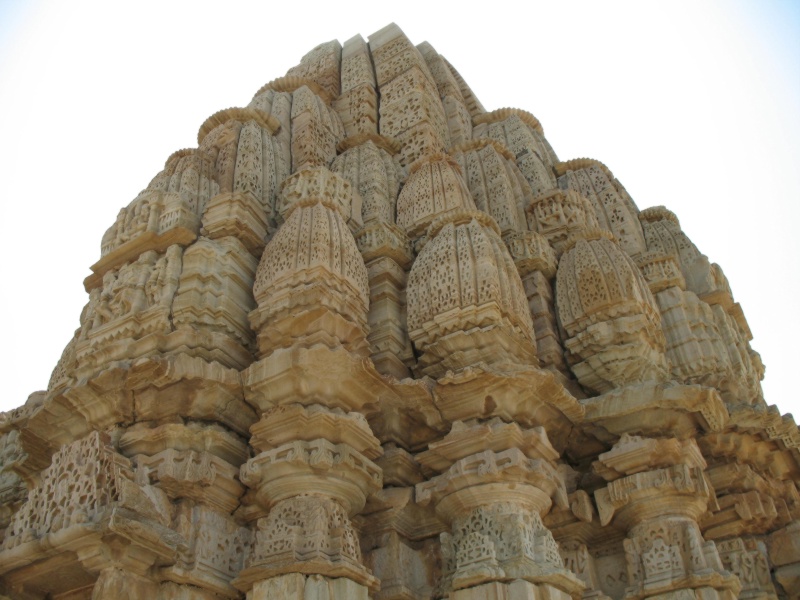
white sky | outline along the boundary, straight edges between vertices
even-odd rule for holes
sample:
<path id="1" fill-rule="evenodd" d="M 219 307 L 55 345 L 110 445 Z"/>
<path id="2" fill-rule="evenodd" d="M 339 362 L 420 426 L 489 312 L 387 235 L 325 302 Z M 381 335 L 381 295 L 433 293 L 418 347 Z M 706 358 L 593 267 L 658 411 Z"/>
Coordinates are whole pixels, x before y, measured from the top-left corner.
<path id="1" fill-rule="evenodd" d="M 708 257 L 722 266 L 754 332 L 753 345 L 768 366 L 764 385 L 766 401 L 800 417 L 800 403 L 795 392 L 800 338 L 800 241 L 800 2 L 788 0 L 545 2 L 493 3 L 470 9 L 467 3 L 383 2 L 150 2 L 0 0 L 0 204 L 2 208 L 0 310 L 7 325 L 0 347 L 3 381 L 0 411 L 21 405 L 32 391 L 44 389 L 87 299 L 81 283 L 100 254 L 100 239 L 118 212 L 143 189 L 175 149 L 195 146 L 199 124 L 220 108 L 245 105 L 264 83 L 282 75 L 316 44 L 335 38 L 342 42 L 359 32 L 365 39 L 392 20 L 416 43 L 429 42 L 459 70 L 488 111 L 508 105 L 535 113 L 561 160 L 585 156 L 599 159 L 611 168 L 641 208 L 662 204 L 676 212 L 685 231 Z"/>

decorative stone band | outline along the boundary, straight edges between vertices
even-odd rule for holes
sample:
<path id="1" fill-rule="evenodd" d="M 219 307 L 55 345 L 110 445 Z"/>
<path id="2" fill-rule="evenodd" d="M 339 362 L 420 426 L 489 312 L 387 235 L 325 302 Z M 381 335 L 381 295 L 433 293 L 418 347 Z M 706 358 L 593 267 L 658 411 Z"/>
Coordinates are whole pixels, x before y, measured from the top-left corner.
<path id="1" fill-rule="evenodd" d="M 374 413 L 376 402 L 394 401 L 407 410 L 409 405 L 403 403 L 405 398 L 398 391 L 408 389 L 400 386 L 390 387 L 390 383 L 374 369 L 372 362 L 348 351 L 340 345 L 332 349 L 319 344 L 307 348 L 297 347 L 276 352 L 266 360 L 259 360 L 242 373 L 242 381 L 246 400 L 261 413 L 278 405 L 301 403 L 305 405 L 321 404 L 330 408 L 340 408 L 347 412 L 356 411 L 367 414 Z M 414 384 L 413 389 L 425 390 Z"/>
<path id="2" fill-rule="evenodd" d="M 555 276 L 557 267 L 557 260 L 555 252 L 545 237 L 534 231 L 525 231 L 508 234 L 503 238 L 521 277 L 539 270 L 547 279 L 551 279 Z"/>
<path id="3" fill-rule="evenodd" d="M 537 366 L 535 348 L 530 341 L 533 337 L 516 322 L 512 321 L 504 307 L 495 300 L 476 305 L 452 308 L 422 323 L 413 322 L 415 328 L 409 331 L 409 335 L 416 345 L 430 353 L 431 365 L 438 361 L 448 366 L 439 376 L 444 376 L 448 371 L 456 372 L 465 367 L 479 366 L 480 361 L 486 366 L 489 358 L 522 365 L 529 364 Z M 496 344 L 495 350 L 504 352 L 504 356 L 486 357 L 480 358 L 470 365 L 462 365 L 459 369 L 448 359 L 453 352 L 458 351 L 462 352 L 469 351 L 468 340 L 472 340 L 472 345 L 480 350 L 479 344 L 484 344 L 487 348 L 492 342 Z M 501 338 L 495 338 L 499 334 L 506 334 Z"/>
<path id="4" fill-rule="evenodd" d="M 153 456 L 139 458 L 139 466 L 146 471 L 146 476 L 150 482 L 159 482 L 161 488 L 172 498 L 189 498 L 200 504 L 206 505 L 225 513 L 232 513 L 239 505 L 239 499 L 244 492 L 244 488 L 236 478 L 237 468 L 208 452 L 186 451 L 168 449 Z"/>
<path id="5" fill-rule="evenodd" d="M 329 92 L 315 81 L 307 78 L 295 76 L 284 76 L 272 80 L 260 88 L 254 95 L 254 99 L 265 92 L 269 90 L 292 93 L 303 86 L 308 87 L 311 91 L 322 99 L 324 103 L 329 105 L 333 99 Z"/>
<path id="6" fill-rule="evenodd" d="M 259 286 L 256 295 L 260 306 L 249 314 L 250 323 L 258 333 L 259 348 L 264 356 L 278 348 L 287 347 L 302 339 L 311 345 L 314 335 L 322 335 L 319 343 L 342 344 L 357 354 L 364 350 L 368 300 L 364 300 L 362 291 L 345 278 L 332 276 L 329 269 L 322 265 L 276 278 L 271 282 L 272 286 Z M 318 320 L 322 315 L 330 318 L 328 323 L 315 322 L 308 314 L 315 314 Z M 296 325 L 297 321 L 311 324 L 303 331 L 298 332 Z M 339 324 L 333 329 L 327 329 L 331 319 Z"/>
<path id="7" fill-rule="evenodd" d="M 796 452 L 800 447 L 800 431 L 791 414 L 781 415 L 776 405 L 770 405 L 766 409 L 744 405 L 731 408 L 731 423 L 741 430 L 746 430 L 751 428 L 764 430 L 771 440 L 779 441 L 787 447 Z"/>
<path id="8" fill-rule="evenodd" d="M 614 243 L 618 244 L 618 241 L 614 234 L 607 230 L 597 227 L 592 228 L 587 228 L 572 234 L 563 247 L 563 253 L 565 254 L 574 247 L 579 241 L 588 241 L 606 239 Z"/>
<path id="9" fill-rule="evenodd" d="M 454 169 L 459 175 L 463 175 L 461 167 L 449 154 L 442 152 L 438 152 L 423 156 L 412 163 L 408 169 L 408 175 L 409 177 L 418 171 L 427 164 L 432 163 L 443 162 Z"/>
<path id="10" fill-rule="evenodd" d="M 653 295 L 672 287 L 677 287 L 682 290 L 686 290 L 686 281 L 676 260 L 673 255 L 656 252 L 645 252 L 635 257 L 635 261 L 648 284 L 650 290 Z"/>
<path id="11" fill-rule="evenodd" d="M 693 438 L 681 440 L 674 438 L 651 438 L 624 434 L 610 451 L 600 454 L 597 461 L 593 463 L 592 470 L 608 481 L 612 481 L 624 476 L 650 469 L 672 466 L 679 464 L 705 469 L 707 464 L 697 444 Z"/>
<path id="12" fill-rule="evenodd" d="M 522 109 L 505 107 L 489 112 L 480 114 L 473 117 L 473 124 L 478 125 L 484 123 L 489 124 L 505 120 L 514 115 L 518 116 L 524 123 L 536 131 L 543 136 L 543 129 L 538 119 L 531 113 Z"/>
<path id="13" fill-rule="evenodd" d="M 281 502 L 274 506 L 267 517 L 259 519 L 256 533 L 245 562 L 245 567 L 232 583 L 240 590 L 249 591 L 256 582 L 287 573 L 319 574 L 327 577 L 346 578 L 376 590 L 379 584 L 378 580 L 363 566 L 358 537 L 346 513 L 337 502 L 323 496 L 304 494 Z"/>
<path id="14" fill-rule="evenodd" d="M 476 221 L 481 225 L 490 229 L 500 236 L 500 229 L 495 220 L 489 215 L 482 211 L 466 209 L 467 210 L 454 210 L 435 219 L 430 225 L 427 230 L 427 236 L 428 240 L 432 240 L 447 224 L 459 225 L 468 223 L 472 221 Z"/>
<path id="15" fill-rule="evenodd" d="M 452 155 L 460 153 L 467 153 L 474 150 L 478 150 L 486 147 L 491 146 L 503 157 L 516 165 L 516 156 L 503 144 L 496 140 L 488 138 L 478 138 L 454 146 L 449 149 L 448 153 Z"/>
<path id="16" fill-rule="evenodd" d="M 248 251 L 255 257 L 260 257 L 264 247 L 268 232 L 271 228 L 271 224 L 266 212 L 256 197 L 251 193 L 236 192 L 217 194 L 208 201 L 203 216 L 201 235 L 214 239 L 219 239 L 231 236 L 239 239 Z"/>
<path id="17" fill-rule="evenodd" d="M 594 166 L 598 167 L 603 170 L 609 179 L 613 181 L 614 177 L 610 169 L 600 161 L 592 158 L 577 158 L 566 161 L 556 163 L 554 167 L 557 177 L 560 177 L 570 171 L 575 171 L 588 168 Z"/>
<path id="18" fill-rule="evenodd" d="M 647 520 L 660 518 L 669 515 L 687 517 L 696 521 L 706 510 L 709 503 L 716 505 L 713 490 L 702 468 L 680 464 L 669 467 L 638 473 L 613 481 L 606 487 L 594 492 L 602 527 L 608 525 L 613 519 L 625 529 Z"/>
<path id="19" fill-rule="evenodd" d="M 163 252 L 173 245 L 187 246 L 196 239 L 201 222 L 200 216 L 191 210 L 185 197 L 175 192 L 152 191 L 142 193 L 132 204 L 121 210 L 116 222 L 106 233 L 101 250 L 101 259 L 91 266 L 92 274 L 84 279 L 84 286 L 87 292 L 102 285 L 104 274 L 116 268 L 122 267 L 127 263 L 134 262 L 146 252 Z"/>
<path id="20" fill-rule="evenodd" d="M 272 115 L 258 109 L 231 107 L 217 112 L 212 115 L 202 124 L 198 132 L 198 144 L 201 144 L 206 136 L 217 127 L 231 121 L 236 121 L 243 123 L 250 121 L 255 121 L 259 126 L 273 134 L 277 132 L 280 128 L 280 123 L 277 118 Z"/>
<path id="21" fill-rule="evenodd" d="M 560 506 L 567 506 L 568 500 L 562 476 L 550 462 L 542 459 L 530 459 L 517 447 L 499 452 L 487 450 L 456 461 L 447 471 L 425 482 L 416 485 L 417 502 L 423 505 L 435 502 L 437 512 L 447 523 L 464 511 L 493 503 L 501 492 L 506 499 L 520 503 L 537 513 L 546 512 L 554 502 Z"/>
<path id="22" fill-rule="evenodd" d="M 399 152 L 401 148 L 401 143 L 394 138 L 370 133 L 363 133 L 348 137 L 341 141 L 337 146 L 337 153 L 341 154 L 352 148 L 354 148 L 368 142 L 372 142 L 376 146 L 384 150 L 393 156 Z"/>
<path id="23" fill-rule="evenodd" d="M 175 151 L 166 159 L 165 164 L 165 168 L 170 165 L 171 162 L 180 160 L 182 158 L 196 154 L 201 155 L 208 156 L 207 154 L 198 148 L 183 148 Z"/>
<path id="24" fill-rule="evenodd" d="M 413 260 L 413 252 L 410 240 L 402 230 L 396 224 L 373 221 L 368 223 L 355 234 L 356 243 L 365 263 L 380 258 L 387 257 L 393 260 L 404 269 L 409 269 Z"/>
<path id="25" fill-rule="evenodd" d="M 306 493 L 322 494 L 335 499 L 352 515 L 358 513 L 363 507 L 369 494 L 380 490 L 382 486 L 382 471 L 377 465 L 347 444 L 333 444 L 324 438 L 311 441 L 294 441 L 258 455 L 243 465 L 240 471 L 241 481 L 257 491 L 258 496 L 266 506 Z"/>
<path id="26" fill-rule="evenodd" d="M 792 521 L 792 513 L 797 514 L 797 509 L 790 510 L 784 499 L 779 496 L 773 497 L 754 490 L 741 493 L 731 493 L 721 496 L 718 501 L 718 508 L 712 513 L 707 514 L 700 522 L 704 535 L 707 539 L 717 540 L 740 535 L 761 535 L 785 525 Z"/>
<path id="27" fill-rule="evenodd" d="M 299 404 L 278 406 L 265 412 L 259 422 L 252 427 L 250 444 L 259 451 L 266 451 L 296 440 L 312 441 L 323 437 L 333 444 L 345 443 L 372 461 L 383 454 L 379 440 L 372 433 L 365 417 L 357 412 L 345 412 L 340 409 L 334 409 L 319 405 L 303 406 Z"/>
<path id="28" fill-rule="evenodd" d="M 191 415 L 189 423 L 167 423 L 152 428 L 148 422 L 144 425 L 129 427 L 119 438 L 118 445 L 120 452 L 129 457 L 136 455 L 152 456 L 169 449 L 184 450 L 193 450 L 199 452 L 208 452 L 238 467 L 248 459 L 249 452 L 246 442 L 241 438 L 217 423 L 208 425 L 193 419 L 199 419 L 198 415 Z M 156 373 L 149 371 L 153 378 L 148 383 L 155 385 L 159 384 Z M 224 394 L 220 389 L 216 395 Z"/>
<path id="29" fill-rule="evenodd" d="M 345 222 L 354 219 L 356 210 L 360 213 L 360 197 L 356 198 L 350 182 L 324 167 L 312 167 L 302 169 L 291 176 L 283 182 L 280 195 L 276 209 L 284 220 L 288 219 L 291 214 L 296 208 L 320 203 L 340 213 Z M 355 199 L 358 206 L 352 206 Z M 360 222 L 360 217 L 355 220 Z"/>
<path id="30" fill-rule="evenodd" d="M 574 434 L 574 426 L 584 420 L 585 409 L 582 404 L 569 393 L 550 370 L 536 368 L 532 366 L 518 366 L 512 369 L 495 370 L 481 365 L 469 367 L 458 373 L 449 373 L 438 380 L 434 395 L 436 406 L 444 418 L 450 421 L 492 418 L 496 416 L 505 421 L 514 421 L 526 427 L 533 427 L 543 423 L 548 432 L 548 437 L 556 448 L 563 449 L 567 436 Z"/>
<path id="31" fill-rule="evenodd" d="M 454 422 L 450 433 L 439 441 L 430 443 L 428 450 L 417 455 L 416 458 L 423 466 L 436 472 L 442 472 L 458 460 L 484 450 L 499 452 L 512 448 L 518 448 L 529 458 L 539 458 L 550 461 L 558 460 L 559 454 L 551 445 L 545 429 L 541 426 L 523 430 L 517 423 L 506 423 L 495 417 L 491 422 L 470 426 L 461 421 Z"/>
<path id="32" fill-rule="evenodd" d="M 650 207 L 643 210 L 639 213 L 639 219 L 643 222 L 655 222 L 665 220 L 669 221 L 680 227 L 679 220 L 675 214 L 664 206 L 653 206 L 655 207 Z"/>
<path id="33" fill-rule="evenodd" d="M 627 433 L 684 438 L 695 434 L 699 431 L 721 431 L 729 419 L 728 412 L 718 392 L 714 389 L 697 385 L 688 386 L 671 383 L 648 382 L 644 384 L 627 386 L 583 401 L 586 421 L 596 423 L 616 435 Z"/>

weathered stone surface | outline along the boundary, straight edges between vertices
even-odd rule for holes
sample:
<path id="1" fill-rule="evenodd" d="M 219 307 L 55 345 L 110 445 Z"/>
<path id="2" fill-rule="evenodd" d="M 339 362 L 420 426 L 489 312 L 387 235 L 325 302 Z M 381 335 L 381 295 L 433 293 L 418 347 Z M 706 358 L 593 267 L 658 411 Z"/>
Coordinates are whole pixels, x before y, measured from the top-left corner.
<path id="1" fill-rule="evenodd" d="M 427 42 L 415 45 L 393 23 L 368 37 L 321 43 L 288 72 L 261 87 L 247 106 L 217 111 L 200 126 L 197 148 L 178 150 L 102 236 L 99 259 L 84 282 L 90 297 L 47 387 L 17 409 L 0 415 L 0 599 L 292 600 L 731 600 L 800 598 L 800 432 L 792 417 L 766 405 L 760 385 L 764 371 L 744 315 L 720 267 L 699 252 L 664 206 L 640 210 L 608 168 L 593 158 L 559 161 L 537 118 L 519 107 L 486 111 L 458 71 Z"/>

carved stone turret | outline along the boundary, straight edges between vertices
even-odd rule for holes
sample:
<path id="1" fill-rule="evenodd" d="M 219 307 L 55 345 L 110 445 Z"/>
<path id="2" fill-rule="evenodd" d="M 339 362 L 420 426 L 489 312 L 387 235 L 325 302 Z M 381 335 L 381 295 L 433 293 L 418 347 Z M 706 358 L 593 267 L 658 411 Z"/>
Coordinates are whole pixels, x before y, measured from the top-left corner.
<path id="1" fill-rule="evenodd" d="M 560 260 L 556 286 L 556 300 L 560 325 L 566 333 L 567 358 L 572 370 L 583 386 L 600 393 L 635 382 L 665 380 L 668 368 L 664 357 L 664 338 L 661 328 L 661 319 L 653 298 L 635 263 L 618 246 L 611 235 L 601 229 L 587 231 L 574 239 L 572 247 L 567 247 Z"/>
<path id="2" fill-rule="evenodd" d="M 196 147 L 175 152 L 143 192 L 126 205 L 101 239 L 98 259 L 84 283 L 89 299 L 44 392 L 33 393 L 22 407 L 0 415 L 0 600 L 147 598 L 157 600 L 780 600 L 800 597 L 800 432 L 792 417 L 766 404 L 760 384 L 765 368 L 750 344 L 753 335 L 721 269 L 697 250 L 665 207 L 640 210 L 608 168 L 592 158 L 559 162 L 537 118 L 522 108 L 485 109 L 457 69 L 428 42 L 415 45 L 392 23 L 372 35 L 318 44 L 283 75 L 267 81 L 244 107 L 219 110 L 201 124 Z"/>
<path id="3" fill-rule="evenodd" d="M 519 275 L 500 237 L 497 225 L 485 213 L 465 211 L 451 213 L 435 221 L 427 231 L 428 241 L 412 267 L 408 285 L 408 313 L 409 335 L 422 354 L 419 360 L 421 372 L 438 378 L 448 371 L 458 372 L 481 361 L 491 365 L 516 364 L 536 364 L 532 322 Z"/>

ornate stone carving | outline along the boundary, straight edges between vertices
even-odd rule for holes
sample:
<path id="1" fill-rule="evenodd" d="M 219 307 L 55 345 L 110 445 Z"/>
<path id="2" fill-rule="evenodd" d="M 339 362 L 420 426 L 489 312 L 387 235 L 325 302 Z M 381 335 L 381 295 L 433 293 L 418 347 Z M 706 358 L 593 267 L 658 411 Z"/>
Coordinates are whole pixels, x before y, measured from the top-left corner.
<path id="1" fill-rule="evenodd" d="M 247 349 L 253 344 L 253 337 L 247 319 L 248 311 L 256 307 L 251 294 L 257 261 L 235 237 L 212 240 L 203 238 L 193 245 L 184 253 L 182 273 L 172 309 L 173 324 L 178 329 L 185 327 L 218 332 L 231 337 Z M 209 275 L 206 268 L 209 263 L 220 265 L 221 269 Z"/>
<path id="2" fill-rule="evenodd" d="M 335 444 L 322 438 L 309 441 L 298 440 L 284 444 L 277 448 L 260 453 L 243 466 L 240 473 L 241 481 L 257 491 L 265 506 L 302 494 L 323 493 L 335 499 L 347 509 L 348 513 L 353 514 L 363 508 L 367 494 L 382 488 L 382 476 L 379 468 L 365 456 L 346 443 Z M 326 473 L 324 478 L 318 477 L 321 472 Z"/>
<path id="3" fill-rule="evenodd" d="M 409 176 L 397 200 L 397 223 L 412 240 L 419 238 L 434 220 L 450 212 L 475 208 L 474 202 L 460 171 L 458 164 L 446 155 L 437 154 L 414 163 Z"/>
<path id="4" fill-rule="evenodd" d="M 663 355 L 665 342 L 661 327 L 661 320 L 653 298 L 636 265 L 614 242 L 612 236 L 599 229 L 588 231 L 574 241 L 574 246 L 566 248 L 560 260 L 556 283 L 556 300 L 559 322 L 569 338 L 564 341 L 571 369 L 583 386 L 600 393 L 631 383 L 666 379 L 666 362 Z"/>
<path id="5" fill-rule="evenodd" d="M 120 506 L 135 511 L 142 517 L 151 519 L 163 526 L 169 522 L 168 502 L 150 487 L 142 488 L 133 483 L 133 473 L 129 461 L 112 450 L 107 435 L 94 432 L 84 439 L 65 446 L 54 455 L 51 465 L 42 473 L 40 482 L 31 491 L 27 500 L 11 520 L 2 547 L 5 552 L 32 542 L 45 543 L 61 531 L 76 526 L 86 529 L 101 527 L 101 520 L 107 524 L 113 508 Z"/>
<path id="6" fill-rule="evenodd" d="M 302 57 L 300 64 L 292 68 L 287 72 L 287 76 L 294 76 L 308 78 L 314 81 L 327 91 L 333 97 L 338 96 L 340 91 L 340 67 L 342 48 L 338 41 L 334 40 L 319 45 Z"/>
<path id="7" fill-rule="evenodd" d="M 362 207 L 361 196 L 353 193 L 353 189 L 349 181 L 322 167 L 307 167 L 297 172 L 283 182 L 278 207 L 280 221 L 285 221 L 288 215 L 296 205 L 313 201 L 324 201 L 331 205 L 348 223 L 352 231 L 357 231 L 362 225 L 362 219 L 361 215 Z"/>
<path id="8" fill-rule="evenodd" d="M 325 343 L 332 344 L 342 343 L 359 353 L 366 346 L 365 333 L 369 292 L 367 271 L 354 240 L 337 205 L 330 199 L 318 197 L 294 203 L 287 214 L 286 221 L 266 247 L 257 271 L 253 291 L 258 307 L 250 316 L 251 325 L 258 333 L 259 349 L 264 356 L 278 348 L 295 344 L 297 323 L 303 322 L 302 331 L 304 336 L 313 340 L 315 336 Z"/>
<path id="9" fill-rule="evenodd" d="M 719 600 L 800 598 L 800 432 L 793 418 L 766 404 L 760 385 L 765 366 L 750 345 L 753 335 L 720 267 L 698 252 L 671 212 L 659 206 L 640 211 L 607 166 L 587 158 L 560 163 L 537 118 L 518 107 L 486 111 L 458 71 L 426 41 L 416 46 L 392 23 L 372 35 L 319 44 L 286 73 L 259 88 L 246 107 L 220 110 L 200 125 L 197 148 L 177 151 L 103 236 L 100 256 L 85 283 L 89 298 L 45 392 L 32 393 L 24 407 L 0 415 L 0 596 L 4 599 L 150 598 L 159 600 L 477 600 Z"/>
<path id="10" fill-rule="evenodd" d="M 236 587 L 245 588 L 256 573 L 258 579 L 288 573 L 318 573 L 331 577 L 345 577 L 370 587 L 377 587 L 377 581 L 363 566 L 358 538 L 346 513 L 338 503 L 322 496 L 303 495 L 280 502 L 272 508 L 268 517 L 260 519 L 245 562 L 245 567 L 235 582 Z"/>
<path id="11" fill-rule="evenodd" d="M 767 551 L 764 543 L 754 539 L 733 538 L 735 539 L 717 542 L 717 547 L 723 567 L 738 577 L 742 587 L 739 598 L 777 598 L 770 574 L 770 568 L 767 557 Z"/>
<path id="12" fill-rule="evenodd" d="M 638 216 L 639 211 L 628 193 L 607 167 L 598 161 L 591 159 L 576 159 L 555 165 L 559 187 L 566 190 L 574 190 L 588 199 L 593 207 L 600 227 L 612 233 L 624 251 L 631 255 L 642 252 L 647 248 Z"/>
<path id="13" fill-rule="evenodd" d="M 525 231 L 526 225 L 523 211 L 531 195 L 529 186 L 516 165 L 516 161 L 513 155 L 496 140 L 480 139 L 454 146 L 450 151 L 453 157 L 459 164 L 477 208 L 492 216 L 499 226 L 502 235 Z"/>
<path id="14" fill-rule="evenodd" d="M 177 245 L 172 245 L 162 255 L 152 251 L 143 252 L 136 261 L 104 273 L 102 288 L 91 295 L 75 350 L 78 373 L 93 372 L 112 361 L 134 358 L 152 351 L 149 343 L 142 341 L 157 336 L 165 336 L 172 331 L 170 316 L 173 299 L 178 287 L 182 268 L 183 249 Z M 142 340 L 139 346 L 133 343 Z"/>
<path id="15" fill-rule="evenodd" d="M 557 183 L 552 169 L 557 159 L 551 147 L 544 138 L 541 125 L 535 117 L 523 110 L 506 108 L 472 117 L 474 126 L 473 138 L 489 138 L 498 141 L 510 150 L 516 157 L 518 167 L 525 177 L 534 195 L 537 195 L 557 187 Z"/>
<path id="16" fill-rule="evenodd" d="M 478 212 L 459 212 L 440 218 L 428 230 L 429 240 L 411 270 L 408 285 L 408 326 L 411 339 L 423 353 L 420 359 L 421 371 L 439 378 L 448 370 L 456 371 L 484 361 L 490 364 L 536 364 L 533 328 L 523 288 L 516 269 L 498 234 L 497 227 L 490 217 Z"/>
<path id="17" fill-rule="evenodd" d="M 403 145 L 398 158 L 403 166 L 408 166 L 421 157 L 444 151 L 450 144 L 447 120 L 434 78 L 420 52 L 395 24 L 391 24 L 369 37 L 369 45 L 375 69 L 376 81 L 381 91 L 379 129 L 382 134 L 396 137 Z"/>
<path id="18" fill-rule="evenodd" d="M 586 198 L 574 190 L 563 190 L 557 189 L 545 192 L 534 197 L 527 206 L 529 228 L 543 235 L 554 249 L 559 257 L 568 246 L 572 235 L 599 226 L 593 208 Z"/>
<path id="19" fill-rule="evenodd" d="M 240 573 L 244 565 L 245 554 L 252 542 L 252 534 L 250 530 L 237 524 L 229 515 L 199 505 L 193 506 L 188 503 L 180 503 L 175 521 L 176 528 L 187 541 L 187 548 L 180 554 L 176 563 L 165 570 L 165 578 L 176 583 L 193 585 L 224 597 L 237 598 L 239 593 L 230 585 L 233 578 Z"/>
<path id="20" fill-rule="evenodd" d="M 371 138 L 367 138 L 363 143 L 346 150 L 334 160 L 331 170 L 349 181 L 354 191 L 358 192 L 362 203 L 360 209 L 365 223 L 375 220 L 385 223 L 395 223 L 395 205 L 399 187 L 399 166 L 385 149 L 377 145 Z"/>
<path id="21" fill-rule="evenodd" d="M 295 172 L 305 167 L 329 166 L 336 154 L 336 147 L 339 141 L 345 137 L 345 132 L 341 120 L 336 112 L 318 95 L 313 92 L 309 87 L 305 85 L 292 93 L 291 129 L 292 133 L 292 171 Z"/>

